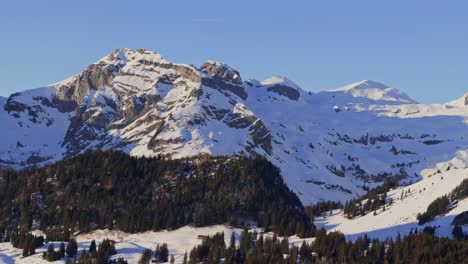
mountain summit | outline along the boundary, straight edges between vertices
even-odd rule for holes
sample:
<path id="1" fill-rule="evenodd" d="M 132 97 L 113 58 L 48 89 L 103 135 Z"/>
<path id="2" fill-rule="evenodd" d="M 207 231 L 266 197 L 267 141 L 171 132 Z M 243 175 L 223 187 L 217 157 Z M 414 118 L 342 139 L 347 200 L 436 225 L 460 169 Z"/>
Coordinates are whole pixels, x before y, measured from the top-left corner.
<path id="1" fill-rule="evenodd" d="M 207 61 L 200 67 L 173 63 L 163 58 L 159 53 L 142 49 L 118 49 L 67 80 L 48 86 L 13 94 L 6 99 L 0 98 L 0 119 L 2 123 L 0 151 L 0 166 L 18 168 L 44 165 L 91 149 L 120 150 L 135 156 L 153 156 L 162 155 L 178 158 L 194 156 L 203 153 L 218 155 L 261 155 L 280 168 L 286 183 L 306 203 L 325 199 L 344 200 L 364 192 L 366 188 L 390 179 L 405 182 L 415 181 L 424 176 L 422 171 L 455 155 L 461 146 L 468 146 L 467 127 L 463 121 L 468 115 L 466 111 L 441 105 L 414 104 L 414 100 L 397 90 L 372 81 L 363 81 L 331 91 L 312 93 L 305 92 L 298 85 L 284 77 L 274 77 L 261 81 L 252 79 L 243 81 L 238 71 L 221 62 Z"/>
<path id="2" fill-rule="evenodd" d="M 380 100 L 392 102 L 407 103 L 417 103 L 417 102 L 404 93 L 396 89 L 381 83 L 369 80 L 364 80 L 340 88 L 331 90 L 331 92 L 342 92 L 350 94 L 355 97 L 360 97 L 367 98 L 373 100 Z"/>

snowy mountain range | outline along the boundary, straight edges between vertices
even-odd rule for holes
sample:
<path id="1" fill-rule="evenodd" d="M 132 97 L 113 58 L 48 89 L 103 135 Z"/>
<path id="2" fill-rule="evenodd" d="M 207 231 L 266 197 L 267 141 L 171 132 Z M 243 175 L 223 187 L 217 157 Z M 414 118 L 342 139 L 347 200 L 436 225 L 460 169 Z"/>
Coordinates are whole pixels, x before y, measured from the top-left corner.
<path id="1" fill-rule="evenodd" d="M 414 183 L 432 175 L 454 159 L 462 159 L 452 169 L 465 169 L 468 165 L 468 94 L 447 104 L 419 104 L 404 93 L 380 83 L 366 80 L 329 91 L 314 93 L 305 91 L 287 78 L 275 76 L 262 81 L 251 79 L 244 81 L 238 71 L 221 62 L 208 61 L 199 67 L 169 62 L 158 53 L 146 50 L 118 49 L 69 79 L 44 87 L 13 94 L 7 98 L 0 98 L 0 119 L 2 124 L 0 150 L 0 167 L 24 168 L 30 166 L 41 166 L 92 149 L 118 149 L 136 156 L 150 156 L 163 155 L 178 158 L 207 153 L 218 155 L 239 154 L 243 155 L 256 154 L 263 156 L 280 168 L 286 183 L 307 204 L 322 200 L 345 200 L 365 192 L 366 188 L 378 185 L 388 179 L 395 179 L 404 184 Z"/>

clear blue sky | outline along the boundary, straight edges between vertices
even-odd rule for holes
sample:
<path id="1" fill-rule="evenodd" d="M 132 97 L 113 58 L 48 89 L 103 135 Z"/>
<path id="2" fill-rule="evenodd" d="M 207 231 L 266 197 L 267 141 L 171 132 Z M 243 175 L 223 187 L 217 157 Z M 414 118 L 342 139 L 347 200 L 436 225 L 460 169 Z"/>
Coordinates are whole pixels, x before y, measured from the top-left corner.
<path id="1" fill-rule="evenodd" d="M 64 79 L 76 73 L 118 47 L 145 48 L 158 51 L 170 61 L 198 65 L 209 59 L 220 60 L 239 70 L 244 79 L 253 78 L 261 79 L 273 75 L 287 76 L 307 90 L 317 91 L 333 88 L 364 79 L 369 79 L 381 82 L 404 91 L 419 102 L 445 102 L 462 96 L 468 89 L 468 0 L 431 1 L 408 0 L 276 1 L 117 1 L 89 0 L 79 1 L 18 1 L 3 2 L 0 11 L 0 95 L 6 96 L 16 91 L 37 87 Z"/>

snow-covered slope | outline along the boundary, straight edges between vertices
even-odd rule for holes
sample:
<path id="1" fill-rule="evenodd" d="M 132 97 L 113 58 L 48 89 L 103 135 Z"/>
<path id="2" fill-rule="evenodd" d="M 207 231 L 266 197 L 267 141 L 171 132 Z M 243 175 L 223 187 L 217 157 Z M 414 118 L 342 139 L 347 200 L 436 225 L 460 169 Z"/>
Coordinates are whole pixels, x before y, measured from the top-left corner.
<path id="1" fill-rule="evenodd" d="M 341 92 L 352 95 L 354 97 L 358 97 L 367 98 L 373 100 L 379 100 L 391 102 L 402 103 L 417 103 L 407 95 L 396 89 L 374 81 L 369 80 L 366 80 L 355 83 L 336 89 L 330 90 L 330 92 Z"/>
<path id="2" fill-rule="evenodd" d="M 449 103 L 448 104 L 448 105 L 461 108 L 466 107 L 468 107 L 468 93 L 466 93 L 466 94 L 458 99 L 453 101 Z"/>
<path id="3" fill-rule="evenodd" d="M 61 111 L 52 104 L 56 89 L 52 87 L 45 87 L 14 94 L 4 101 L 0 99 L 0 119 L 2 124 L 0 148 L 1 149 L 0 160 L 0 167 L 7 166 L 22 167 L 37 164 L 56 159 L 62 152 L 62 148 L 60 142 L 67 130 L 71 113 Z"/>
<path id="4" fill-rule="evenodd" d="M 129 264 L 136 264 L 140 260 L 142 252 L 146 248 L 154 250 L 158 244 L 168 243 L 169 255 L 174 257 L 176 263 L 183 263 L 183 258 L 186 251 L 188 255 L 191 249 L 202 242 L 197 235 L 212 236 L 218 233 L 224 233 L 225 243 L 229 245 L 231 234 L 235 233 L 236 243 L 239 244 L 242 229 L 234 228 L 222 225 L 216 225 L 214 226 L 193 228 L 195 227 L 187 226 L 172 231 L 150 232 L 131 234 L 119 231 L 111 230 L 97 230 L 90 233 L 82 234 L 76 237 L 78 244 L 78 252 L 81 253 L 83 249 L 88 250 L 92 239 L 98 243 L 104 239 L 110 239 L 116 242 L 115 246 L 118 253 L 110 258 L 115 259 L 121 257 L 128 261 Z M 51 263 L 42 259 L 42 252 L 46 252 L 48 245 L 46 244 L 41 248 L 36 250 L 36 254 L 25 258 L 21 256 L 23 250 L 14 248 L 8 243 L 0 243 L 0 264 L 21 263 Z M 301 245 L 303 241 L 310 242 L 314 238 L 305 239 L 301 239 L 296 236 L 292 236 L 288 238 L 290 245 Z M 265 237 L 274 235 L 271 233 L 264 233 L 259 229 L 252 229 L 250 232 L 256 231 L 258 234 L 262 233 Z M 53 242 L 56 249 L 59 247 L 60 242 Z M 66 263 L 63 259 L 56 263 Z"/>
<path id="5" fill-rule="evenodd" d="M 261 154 L 280 168 L 287 184 L 298 193 L 303 202 L 309 203 L 321 200 L 345 200 L 364 192 L 363 186 L 374 186 L 389 178 L 397 179 L 407 183 L 421 180 L 423 170 L 455 157 L 458 151 L 468 149 L 468 108 L 458 104 L 417 104 L 405 94 L 376 82 L 364 81 L 332 91 L 314 93 L 306 92 L 287 78 L 275 77 L 260 81 L 254 79 L 243 81 L 239 72 L 224 63 L 208 61 L 199 67 L 169 62 L 158 53 L 146 50 L 118 49 L 71 78 L 49 86 L 12 95 L 5 101 L 0 100 L 0 120 L 2 124 L 0 150 L 0 166 L 19 168 L 32 165 L 41 165 L 91 149 L 119 149 L 136 156 L 168 155 L 177 158 L 205 153 L 218 154 Z"/>
<path id="6" fill-rule="evenodd" d="M 355 239 L 366 234 L 371 237 L 384 239 L 388 237 L 396 237 L 399 232 L 401 235 L 408 234 L 412 229 L 413 233 L 416 229 L 422 231 L 425 226 L 436 226 L 436 236 L 452 237 L 452 221 L 459 214 L 468 210 L 468 199 L 464 199 L 458 202 L 457 206 L 451 209 L 448 213 L 443 216 L 436 217 L 436 219 L 420 226 L 416 218 L 417 214 L 425 212 L 429 204 L 439 197 L 448 194 L 464 180 L 468 178 L 468 151 L 458 151 L 456 157 L 446 162 L 439 163 L 434 166 L 423 171 L 423 179 L 413 184 L 396 188 L 388 192 L 388 199 L 392 199 L 393 202 L 386 205 L 386 210 L 378 209 L 376 216 L 372 211 L 364 216 L 355 218 L 351 220 L 344 217 L 340 210 L 334 210 L 331 216 L 327 213 L 325 217 L 320 217 L 315 220 L 318 228 L 322 227 L 330 231 L 337 230 L 343 232 L 349 239 Z M 402 193 L 409 193 L 402 198 Z"/>

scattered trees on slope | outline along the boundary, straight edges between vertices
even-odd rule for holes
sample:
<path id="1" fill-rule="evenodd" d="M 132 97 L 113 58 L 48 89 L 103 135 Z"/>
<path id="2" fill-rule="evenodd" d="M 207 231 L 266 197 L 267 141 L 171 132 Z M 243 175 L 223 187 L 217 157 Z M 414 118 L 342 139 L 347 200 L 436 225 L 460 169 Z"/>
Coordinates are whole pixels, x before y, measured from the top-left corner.
<path id="1" fill-rule="evenodd" d="M 438 198 L 430 203 L 426 211 L 422 213 L 418 213 L 417 218 L 420 225 L 424 224 L 434 219 L 436 216 L 446 214 L 450 209 L 450 205 L 455 204 L 459 201 L 458 200 L 466 198 L 468 195 L 468 179 L 465 179 L 455 188 L 447 195 Z"/>
<path id="2" fill-rule="evenodd" d="M 387 192 L 393 188 L 398 186 L 397 182 L 389 181 L 382 185 L 371 189 L 364 195 L 356 199 L 352 199 L 346 202 L 343 210 L 344 216 L 350 219 L 360 215 L 365 215 L 366 213 L 374 211 L 385 205 L 387 200 Z"/>
<path id="3" fill-rule="evenodd" d="M 344 206 L 340 203 L 342 202 L 330 201 L 321 201 L 317 203 L 312 205 L 310 205 L 305 207 L 305 211 L 308 217 L 313 220 L 315 216 L 319 216 L 326 212 L 336 209 L 340 209 Z"/>

